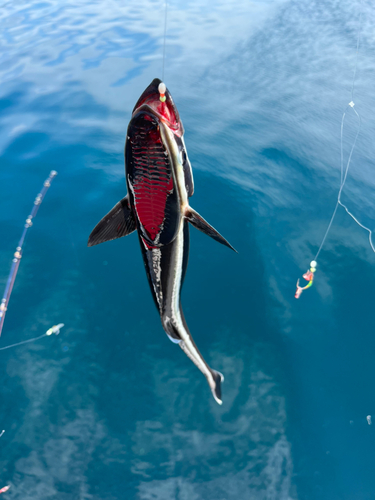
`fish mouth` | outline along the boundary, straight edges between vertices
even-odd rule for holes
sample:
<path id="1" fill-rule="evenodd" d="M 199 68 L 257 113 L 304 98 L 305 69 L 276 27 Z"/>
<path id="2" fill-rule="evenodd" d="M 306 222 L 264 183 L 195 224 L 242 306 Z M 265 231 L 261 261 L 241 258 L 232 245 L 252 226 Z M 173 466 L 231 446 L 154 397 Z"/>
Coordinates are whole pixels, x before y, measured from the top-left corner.
<path id="1" fill-rule="evenodd" d="M 165 100 L 164 102 L 160 100 L 161 95 L 158 90 L 161 80 L 157 78 L 155 78 L 142 94 L 138 100 L 133 110 L 132 116 L 143 110 L 153 115 L 166 125 L 173 133 L 179 137 L 182 137 L 184 131 L 182 123 L 180 119 L 178 111 L 174 103 L 171 94 L 167 88 L 165 92 Z"/>

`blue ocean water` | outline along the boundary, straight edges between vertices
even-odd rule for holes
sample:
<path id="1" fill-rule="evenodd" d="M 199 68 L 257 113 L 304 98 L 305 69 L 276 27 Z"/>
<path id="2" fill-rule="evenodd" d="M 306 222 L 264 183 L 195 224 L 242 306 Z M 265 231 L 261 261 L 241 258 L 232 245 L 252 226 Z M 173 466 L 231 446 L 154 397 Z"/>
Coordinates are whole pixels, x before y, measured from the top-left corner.
<path id="1" fill-rule="evenodd" d="M 56 322 L 66 324 L 59 336 L 0 352 L 0 442 L 0 486 L 12 485 L 3 499 L 116 500 L 369 500 L 375 498 L 374 452 L 375 398 L 373 287 L 375 258 L 365 233 L 340 208 L 319 260 L 314 286 L 295 301 L 295 285 L 314 257 L 333 211 L 340 180 L 340 122 L 351 95 L 358 29 L 361 33 L 353 100 L 363 123 L 342 199 L 365 225 L 374 229 L 375 38 L 375 11 L 370 0 L 292 0 L 184 1 L 168 0 L 165 77 L 185 127 L 185 139 L 194 174 L 195 192 L 190 204 L 235 246 L 238 256 L 192 228 L 190 260 L 182 296 L 183 311 L 195 340 L 210 365 L 224 373 L 223 406 L 217 406 L 203 376 L 165 335 L 151 297 L 136 235 L 87 249 L 87 239 L 93 227 L 126 192 L 123 159 L 125 134 L 135 101 L 155 76 L 161 78 L 165 4 L 154 0 L 89 2 L 21 0 L 2 4 L 0 11 L 0 194 L 0 285 L 5 287 L 13 253 L 35 197 L 52 168 L 59 171 L 30 230 L 1 338 L 0 347 L 42 334 Z M 355 115 L 348 113 L 344 133 L 344 154 L 347 159 L 356 131 Z M 373 415 L 374 425 L 368 425 L 366 415 Z"/>

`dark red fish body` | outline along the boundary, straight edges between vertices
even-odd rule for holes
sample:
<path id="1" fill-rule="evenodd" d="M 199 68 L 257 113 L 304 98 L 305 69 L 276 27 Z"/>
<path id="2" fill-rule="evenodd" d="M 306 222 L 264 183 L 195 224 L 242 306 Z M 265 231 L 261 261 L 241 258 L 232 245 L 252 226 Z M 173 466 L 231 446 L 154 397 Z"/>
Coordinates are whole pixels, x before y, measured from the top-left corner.
<path id="1" fill-rule="evenodd" d="M 181 218 L 179 206 L 180 202 L 178 192 L 176 188 L 170 159 L 160 135 L 160 121 L 158 117 L 147 112 L 147 110 L 143 110 L 136 113 L 129 124 L 125 149 L 126 177 L 130 204 L 133 208 L 142 238 L 150 247 L 158 247 L 170 243 L 176 236 L 180 224 Z"/>

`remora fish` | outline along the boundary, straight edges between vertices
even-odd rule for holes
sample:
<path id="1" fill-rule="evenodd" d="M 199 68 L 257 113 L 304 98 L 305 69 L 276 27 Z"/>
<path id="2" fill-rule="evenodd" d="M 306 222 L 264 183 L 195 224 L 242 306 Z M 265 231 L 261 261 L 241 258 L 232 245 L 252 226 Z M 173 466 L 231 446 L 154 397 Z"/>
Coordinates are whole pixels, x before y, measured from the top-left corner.
<path id="1" fill-rule="evenodd" d="M 154 79 L 140 97 L 134 108 L 128 128 L 125 146 L 125 170 L 128 193 L 96 226 L 89 237 L 88 247 L 127 235 L 137 230 L 150 288 L 165 331 L 172 341 L 179 344 L 181 348 L 205 376 L 216 401 L 221 404 L 221 390 L 222 374 L 210 368 L 201 355 L 188 329 L 180 304 L 180 296 L 188 262 L 189 246 L 189 222 L 196 228 L 234 250 L 232 246 L 189 205 L 188 198 L 193 195 L 194 187 L 191 165 L 187 155 L 183 137 L 184 131 L 177 109 L 168 90 L 160 79 Z"/>

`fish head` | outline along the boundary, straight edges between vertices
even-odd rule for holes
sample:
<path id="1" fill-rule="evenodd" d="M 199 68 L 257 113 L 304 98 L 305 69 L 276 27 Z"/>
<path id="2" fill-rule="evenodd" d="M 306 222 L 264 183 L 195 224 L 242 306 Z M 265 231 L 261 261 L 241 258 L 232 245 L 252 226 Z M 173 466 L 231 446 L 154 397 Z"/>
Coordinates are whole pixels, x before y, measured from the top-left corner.
<path id="1" fill-rule="evenodd" d="M 159 85 L 163 82 L 159 79 L 155 78 L 142 94 L 138 100 L 133 110 L 132 116 L 134 117 L 139 111 L 143 111 L 158 118 L 165 126 L 167 126 L 172 133 L 179 138 L 183 137 L 184 130 L 177 108 L 167 87 L 164 95 L 166 100 L 161 100 L 161 95 L 159 91 Z"/>
<path id="2" fill-rule="evenodd" d="M 155 78 L 142 94 L 134 107 L 132 117 L 136 116 L 141 111 L 143 111 L 145 119 L 152 121 L 155 119 L 169 129 L 171 137 L 174 141 L 177 148 L 176 152 L 179 157 L 179 162 L 183 167 L 188 198 L 194 194 L 194 183 L 191 165 L 188 157 L 183 137 L 184 133 L 184 128 L 177 108 L 169 91 L 165 86 L 165 100 L 161 100 L 161 95 L 159 89 L 159 85 L 163 83 L 160 79 Z"/>

